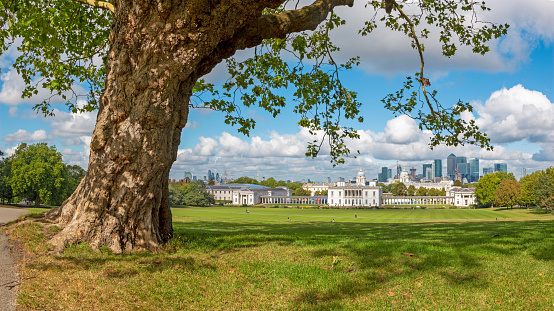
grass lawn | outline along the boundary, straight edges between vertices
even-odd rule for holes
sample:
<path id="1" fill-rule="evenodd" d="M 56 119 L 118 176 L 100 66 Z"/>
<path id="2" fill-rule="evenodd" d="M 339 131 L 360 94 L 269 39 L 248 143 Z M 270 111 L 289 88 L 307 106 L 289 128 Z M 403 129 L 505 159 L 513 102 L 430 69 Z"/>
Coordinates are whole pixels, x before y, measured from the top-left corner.
<path id="1" fill-rule="evenodd" d="M 83 245 L 71 246 L 61 257 L 46 255 L 45 234 L 37 224 L 28 224 L 12 230 L 12 235 L 23 240 L 29 252 L 24 259 L 23 279 L 18 300 L 18 310 L 329 310 L 550 310 L 554 303 L 554 216 L 533 210 L 496 210 L 488 209 L 466 210 L 355 210 L 268 208 L 249 208 L 249 215 L 243 207 L 174 208 L 175 239 L 159 254 L 138 253 L 115 255 L 103 249 L 98 253 Z"/>

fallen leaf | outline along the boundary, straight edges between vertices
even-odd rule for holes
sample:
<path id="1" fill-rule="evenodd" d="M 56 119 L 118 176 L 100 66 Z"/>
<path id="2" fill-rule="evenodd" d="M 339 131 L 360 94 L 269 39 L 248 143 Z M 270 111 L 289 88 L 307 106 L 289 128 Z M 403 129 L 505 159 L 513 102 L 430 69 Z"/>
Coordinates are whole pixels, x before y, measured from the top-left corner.
<path id="1" fill-rule="evenodd" d="M 388 295 L 390 296 L 394 296 L 396 294 L 394 292 L 390 291 L 389 291 Z"/>
<path id="2" fill-rule="evenodd" d="M 552 284 L 550 283 L 545 283 L 545 286 L 552 286 Z"/>
<path id="3" fill-rule="evenodd" d="M 406 255 L 409 259 L 411 257 L 415 255 L 412 253 L 403 252 L 402 254 Z"/>
<path id="4" fill-rule="evenodd" d="M 541 273 L 537 274 L 540 276 L 543 276 L 543 274 Z"/>
<path id="5" fill-rule="evenodd" d="M 234 273 L 236 271 L 232 270 L 229 270 L 229 273 Z"/>

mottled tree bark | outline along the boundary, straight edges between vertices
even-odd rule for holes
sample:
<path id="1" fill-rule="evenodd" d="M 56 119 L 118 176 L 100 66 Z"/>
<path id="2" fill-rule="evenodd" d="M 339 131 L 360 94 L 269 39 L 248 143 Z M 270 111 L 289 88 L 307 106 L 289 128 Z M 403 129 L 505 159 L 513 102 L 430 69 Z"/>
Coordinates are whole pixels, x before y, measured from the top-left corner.
<path id="1" fill-rule="evenodd" d="M 103 245 L 115 252 L 135 250 L 154 250 L 172 237 L 172 222 L 167 189 L 170 168 L 176 159 L 182 128 L 186 125 L 189 111 L 189 102 L 195 82 L 223 59 L 233 55 L 236 50 L 255 46 L 266 38 L 282 37 L 291 32 L 315 28 L 336 5 L 352 5 L 353 0 L 320 0 L 306 8 L 271 16 L 261 16 L 264 8 L 279 6 L 284 0 L 251 1 L 165 0 L 118 0 L 113 2 L 115 7 L 114 20 L 109 40 L 110 47 L 106 68 L 106 88 L 101 97 L 96 126 L 93 134 L 88 172 L 71 197 L 59 208 L 48 213 L 47 217 L 63 229 L 49 241 L 61 252 L 67 244 L 84 241 L 96 248 Z"/>

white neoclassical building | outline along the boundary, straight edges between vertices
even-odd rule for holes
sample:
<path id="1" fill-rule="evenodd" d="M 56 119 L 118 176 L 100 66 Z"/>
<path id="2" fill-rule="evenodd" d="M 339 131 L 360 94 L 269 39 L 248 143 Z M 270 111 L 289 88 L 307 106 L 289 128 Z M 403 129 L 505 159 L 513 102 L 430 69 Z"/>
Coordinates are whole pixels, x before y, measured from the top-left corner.
<path id="1" fill-rule="evenodd" d="M 326 191 L 331 187 L 337 185 L 334 183 L 307 183 L 302 186 L 302 188 L 305 190 L 310 191 L 312 196 L 314 196 L 317 191 L 321 192 Z"/>
<path id="2" fill-rule="evenodd" d="M 477 203 L 475 195 L 475 188 L 469 188 L 453 187 L 447 191 L 447 196 L 452 197 L 452 205 L 459 207 L 468 207 Z"/>
<path id="3" fill-rule="evenodd" d="M 391 206 L 392 205 L 398 206 L 407 205 L 453 205 L 457 207 L 468 207 L 477 203 L 474 192 L 475 188 L 469 188 L 453 187 L 447 191 L 445 196 L 396 196 L 388 195 L 382 197 L 382 204 Z"/>
<path id="4" fill-rule="evenodd" d="M 375 186 L 374 182 L 367 183 L 365 175 L 362 170 L 361 167 L 356 177 L 356 184 L 353 185 L 342 182 L 337 183 L 337 186 L 331 187 L 328 188 L 328 197 L 327 202 L 329 206 L 340 207 L 377 207 L 381 205 L 382 189 L 383 188 Z"/>
<path id="5" fill-rule="evenodd" d="M 240 190 L 233 193 L 233 201 L 232 201 L 234 205 L 256 205 L 262 203 L 262 197 L 291 197 L 291 190 L 287 187 L 278 187 L 276 188 L 249 188 Z"/>
<path id="6" fill-rule="evenodd" d="M 254 205 L 262 203 L 261 197 L 273 197 L 271 196 L 287 197 L 291 197 L 291 190 L 287 187 L 270 188 L 257 185 L 241 184 L 230 184 L 226 185 L 205 186 L 209 194 L 213 194 L 215 201 L 230 201 L 234 205 Z"/>

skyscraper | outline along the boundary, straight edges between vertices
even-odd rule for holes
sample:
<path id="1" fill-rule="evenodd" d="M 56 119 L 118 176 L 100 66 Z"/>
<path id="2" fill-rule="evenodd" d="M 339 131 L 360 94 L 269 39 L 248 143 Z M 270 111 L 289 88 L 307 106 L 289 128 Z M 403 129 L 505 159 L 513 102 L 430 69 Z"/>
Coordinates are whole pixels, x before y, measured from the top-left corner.
<path id="1" fill-rule="evenodd" d="M 389 177 L 389 169 L 386 167 L 382 167 L 381 169 L 381 173 L 379 173 L 378 178 L 378 182 L 387 182 L 387 181 Z"/>
<path id="2" fill-rule="evenodd" d="M 464 182 L 464 178 L 467 181 L 469 181 L 469 171 L 470 173 L 469 164 L 467 163 L 459 163 L 457 169 L 457 175 L 460 176 L 462 182 Z"/>
<path id="3" fill-rule="evenodd" d="M 457 165 L 456 157 L 454 154 L 450 154 L 447 158 L 447 175 L 448 179 L 453 180 L 455 180 L 455 177 Z"/>
<path id="4" fill-rule="evenodd" d="M 468 180 L 471 182 L 477 182 L 479 179 L 479 159 L 477 158 L 470 158 L 468 161 L 469 167 L 470 173 L 469 171 L 469 176 Z"/>
<path id="5" fill-rule="evenodd" d="M 184 175 L 184 179 L 187 179 L 188 177 L 189 181 L 191 181 L 193 180 L 193 176 L 191 172 L 185 171 Z"/>
<path id="6" fill-rule="evenodd" d="M 434 177 L 437 178 L 442 178 L 442 160 L 440 159 L 435 159 L 434 162 Z"/>
<path id="7" fill-rule="evenodd" d="M 494 173 L 493 168 L 491 167 L 486 167 L 488 168 L 483 168 L 483 176 L 485 176 L 485 175 Z"/>
<path id="8" fill-rule="evenodd" d="M 415 168 L 411 168 L 410 170 L 410 174 L 409 175 L 411 180 L 414 181 L 416 180 L 416 170 Z"/>
<path id="9" fill-rule="evenodd" d="M 424 179 L 428 180 L 432 180 L 433 179 L 433 175 L 432 164 L 423 164 L 423 175 Z"/>
<path id="10" fill-rule="evenodd" d="M 461 156 L 460 157 L 456 157 L 456 164 L 468 163 L 467 161 L 467 157 Z"/>
<path id="11" fill-rule="evenodd" d="M 494 166 L 494 172 L 502 171 L 503 172 L 507 172 L 507 164 L 505 163 L 495 163 Z"/>

